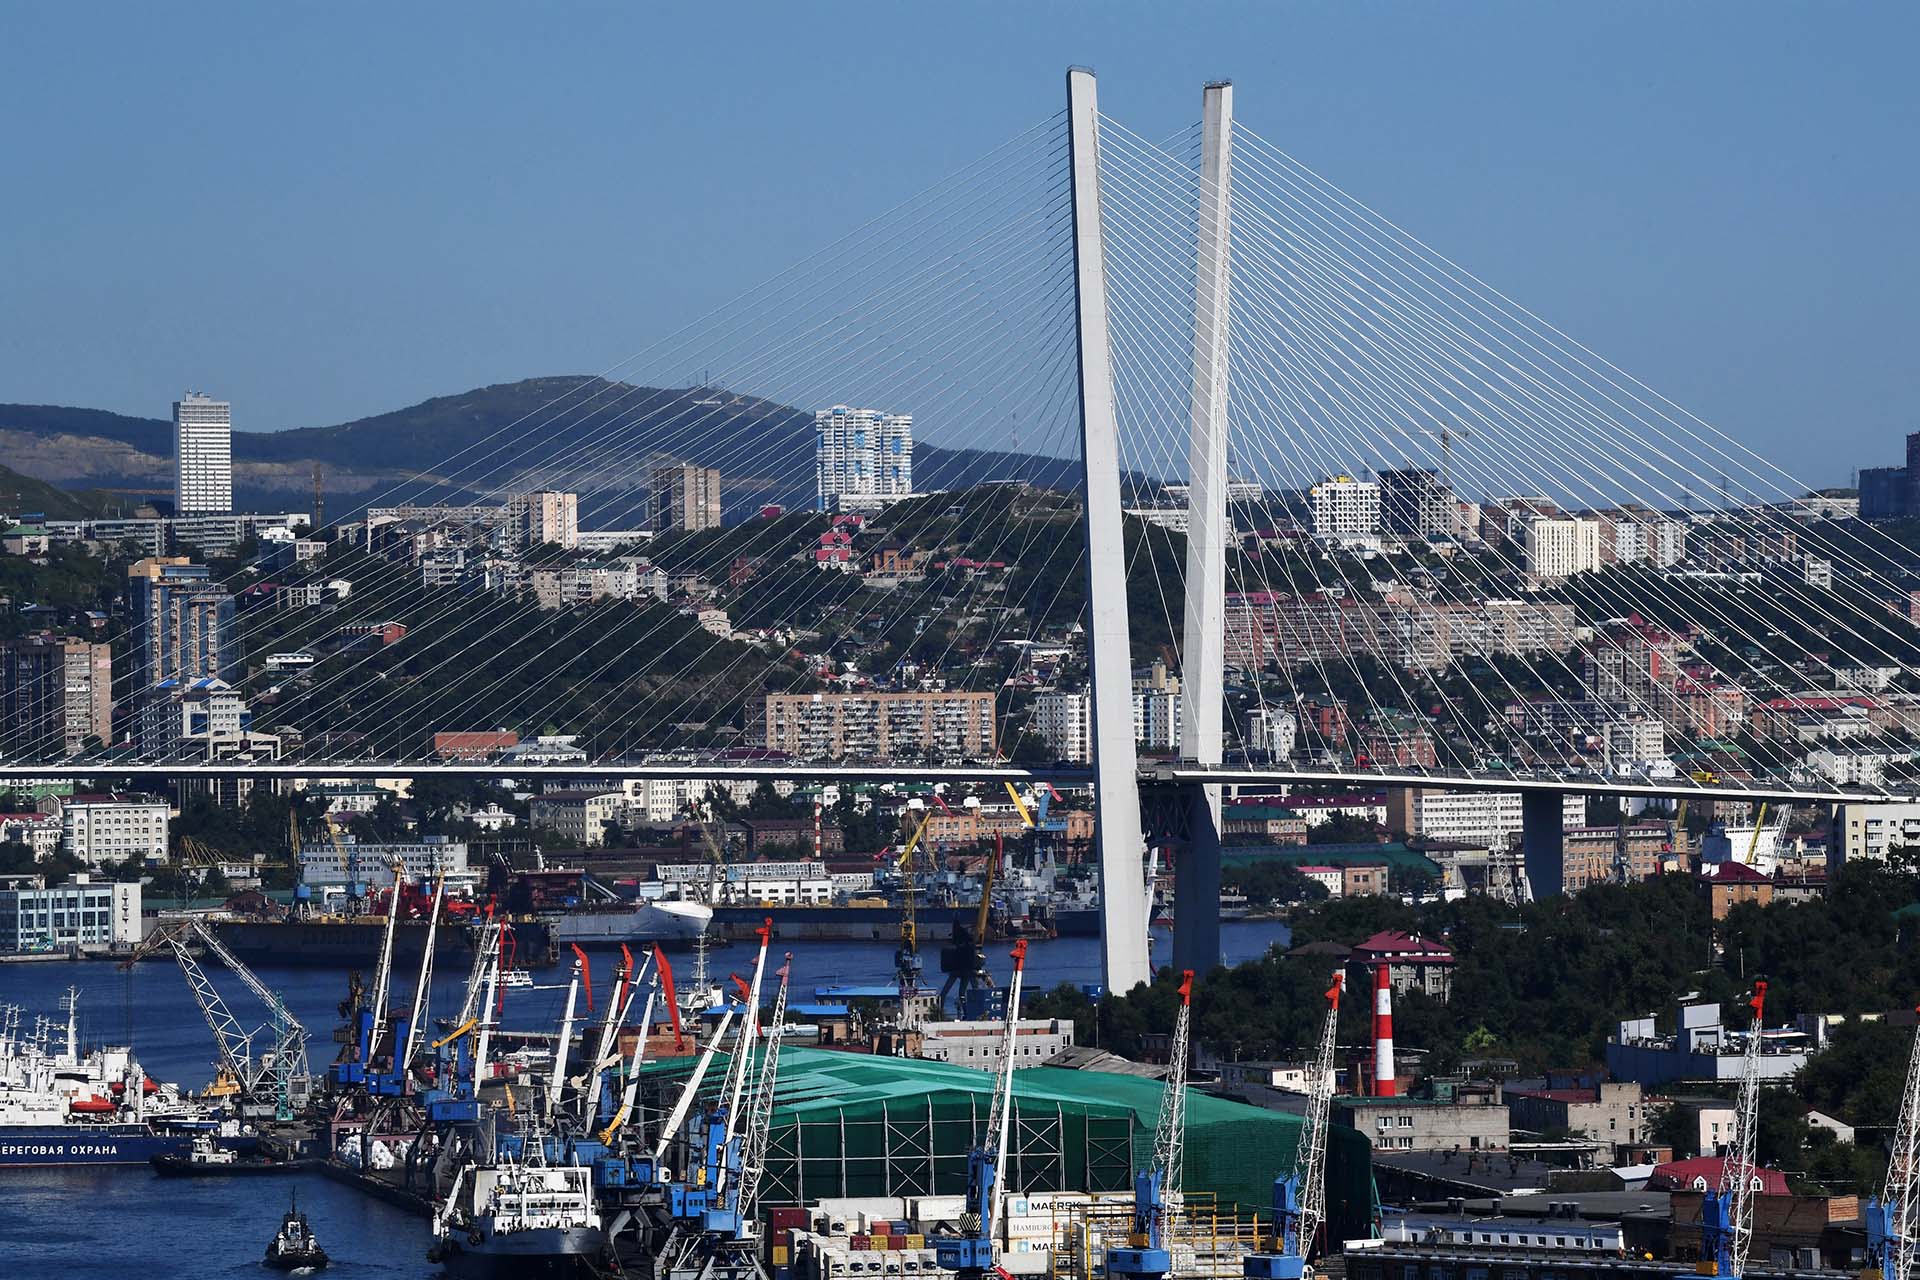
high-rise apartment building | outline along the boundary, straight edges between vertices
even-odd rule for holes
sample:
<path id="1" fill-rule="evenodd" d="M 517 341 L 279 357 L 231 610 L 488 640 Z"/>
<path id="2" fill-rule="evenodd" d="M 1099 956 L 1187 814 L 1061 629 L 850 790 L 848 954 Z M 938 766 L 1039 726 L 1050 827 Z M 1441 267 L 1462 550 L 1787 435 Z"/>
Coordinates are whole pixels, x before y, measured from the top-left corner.
<path id="1" fill-rule="evenodd" d="M 232 512 L 231 417 L 230 404 L 196 392 L 187 392 L 173 404 L 175 455 L 174 507 L 176 515 L 223 514 Z"/>
<path id="2" fill-rule="evenodd" d="M 1310 496 L 1314 534 L 1317 538 L 1344 543 L 1362 543 L 1376 538 L 1380 528 L 1381 490 L 1379 485 L 1341 475 L 1312 486 Z"/>
<path id="3" fill-rule="evenodd" d="M 1541 578 L 1561 578 L 1597 570 L 1601 567 L 1600 524 L 1595 520 L 1583 518 L 1533 518 L 1520 525 L 1523 567 L 1526 572 Z"/>
<path id="4" fill-rule="evenodd" d="M 1455 500 L 1451 490 L 1432 469 L 1408 467 L 1379 471 L 1378 478 L 1382 526 L 1385 532 L 1404 537 L 1452 536 L 1455 531 Z"/>
<path id="5" fill-rule="evenodd" d="M 655 467 L 652 473 L 653 527 L 658 532 L 719 529 L 722 523 L 721 472 L 716 469 L 686 464 Z"/>
<path id="6" fill-rule="evenodd" d="M 85 750 L 91 737 L 103 745 L 112 742 L 111 701 L 112 670 L 109 644 L 43 635 L 19 639 L 0 653 L 0 713 L 5 739 L 21 756 L 75 756 Z"/>
<path id="7" fill-rule="evenodd" d="M 912 455 L 913 449 L 912 416 L 838 405 L 815 413 L 817 504 L 819 510 L 874 510 L 913 493 Z"/>
<path id="8" fill-rule="evenodd" d="M 572 551 L 578 544 L 578 496 L 575 492 L 542 490 L 512 496 L 508 504 L 508 526 L 519 547 L 531 547 L 548 544 Z"/>
<path id="9" fill-rule="evenodd" d="M 226 586 L 213 580 L 207 566 L 191 564 L 185 557 L 151 557 L 134 563 L 128 570 L 130 606 L 130 684 L 138 692 L 166 680 L 189 681 L 202 678 L 236 679 L 240 664 L 233 627 L 234 601 Z"/>

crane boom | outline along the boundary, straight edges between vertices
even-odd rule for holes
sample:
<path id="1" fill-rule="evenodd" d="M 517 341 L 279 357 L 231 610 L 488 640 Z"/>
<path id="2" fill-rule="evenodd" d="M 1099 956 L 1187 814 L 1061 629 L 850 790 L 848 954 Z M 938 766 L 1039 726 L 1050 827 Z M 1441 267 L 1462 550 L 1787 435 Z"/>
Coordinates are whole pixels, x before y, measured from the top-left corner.
<path id="1" fill-rule="evenodd" d="M 779 979 L 772 1020 L 767 1032 L 760 1073 L 752 1101 L 735 1205 L 736 1212 L 744 1219 L 751 1216 L 759 1185 L 763 1175 L 770 1142 L 771 1123 L 778 1077 L 779 1059 L 787 1008 L 792 954 L 787 952 L 783 966 L 776 972 Z"/>

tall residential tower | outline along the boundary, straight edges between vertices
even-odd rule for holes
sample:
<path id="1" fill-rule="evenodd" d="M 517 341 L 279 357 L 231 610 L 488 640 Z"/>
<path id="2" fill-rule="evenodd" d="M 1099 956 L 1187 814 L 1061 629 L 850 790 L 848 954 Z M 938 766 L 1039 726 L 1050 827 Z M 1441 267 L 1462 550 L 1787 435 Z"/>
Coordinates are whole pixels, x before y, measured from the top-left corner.
<path id="1" fill-rule="evenodd" d="M 876 510 L 913 493 L 912 457 L 913 449 L 912 416 L 838 405 L 815 413 L 817 498 L 818 510 L 855 511 Z"/>
<path id="2" fill-rule="evenodd" d="M 174 504 L 177 517 L 232 512 L 231 417 L 229 403 L 213 399 L 198 392 L 188 392 L 172 406 L 175 435 L 175 471 Z"/>

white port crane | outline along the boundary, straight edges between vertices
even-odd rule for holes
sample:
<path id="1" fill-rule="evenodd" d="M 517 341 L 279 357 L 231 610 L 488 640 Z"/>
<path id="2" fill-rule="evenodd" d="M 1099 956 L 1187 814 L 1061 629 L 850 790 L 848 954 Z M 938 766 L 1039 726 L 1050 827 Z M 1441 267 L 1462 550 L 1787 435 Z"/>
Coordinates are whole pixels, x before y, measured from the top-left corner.
<path id="1" fill-rule="evenodd" d="M 1274 1182 L 1275 1252 L 1248 1255 L 1243 1273 L 1252 1280 L 1304 1280 L 1326 1214 L 1325 1169 L 1336 1052 L 1340 999 L 1344 989 L 1344 973 L 1336 970 L 1325 996 L 1327 1007 L 1308 1085 L 1308 1104 L 1300 1131 L 1293 1170 Z"/>
<path id="2" fill-rule="evenodd" d="M 1768 984 L 1758 980 L 1748 1004 L 1752 1012 L 1744 1053 L 1737 1095 L 1733 1141 L 1723 1159 L 1719 1188 L 1704 1198 L 1702 1208 L 1702 1261 L 1715 1267 L 1712 1274 L 1723 1277 L 1745 1276 L 1753 1235 L 1752 1224 L 1759 1171 L 1755 1162 L 1761 1058 L 1764 1042 L 1764 1007 Z"/>
<path id="3" fill-rule="evenodd" d="M 1172 1272 L 1171 1227 L 1179 1199 L 1184 1147 L 1187 1065 L 1189 1053 L 1193 970 L 1184 970 L 1178 992 L 1180 999 L 1169 1054 L 1169 1064 L 1149 1166 L 1135 1174 L 1133 1217 L 1128 1244 L 1107 1250 L 1106 1269 L 1111 1276 L 1145 1279 L 1168 1276 Z"/>
<path id="4" fill-rule="evenodd" d="M 749 1112 L 737 1194 L 737 1212 L 743 1220 L 751 1220 L 759 1184 L 764 1174 L 769 1147 L 781 1048 L 787 1011 L 792 955 L 789 951 L 777 974 L 779 981 L 771 1023 L 767 1028 L 760 1070 Z"/>
<path id="5" fill-rule="evenodd" d="M 1870 1259 L 1882 1280 L 1910 1276 L 1920 1244 L 1920 1034 L 1916 1034 L 1910 1055 L 1900 1111 L 1891 1146 L 1886 1182 L 1882 1196 L 1869 1202 L 1865 1214 Z"/>

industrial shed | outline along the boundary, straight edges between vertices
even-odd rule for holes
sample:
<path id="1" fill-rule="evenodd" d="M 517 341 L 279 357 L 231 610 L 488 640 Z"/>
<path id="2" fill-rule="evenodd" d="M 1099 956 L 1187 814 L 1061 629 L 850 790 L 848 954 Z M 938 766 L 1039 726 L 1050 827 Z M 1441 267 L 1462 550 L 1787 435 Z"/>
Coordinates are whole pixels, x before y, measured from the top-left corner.
<path id="1" fill-rule="evenodd" d="M 762 1204 L 805 1203 L 828 1198 L 957 1195 L 965 1190 L 967 1153 L 988 1120 L 993 1080 L 991 1073 L 944 1063 L 811 1048 L 782 1050 Z M 1011 1190 L 1130 1192 L 1134 1168 L 1151 1143 L 1163 1091 L 1159 1081 L 1112 1073 L 1032 1066 L 1015 1072 L 1013 1139 L 1007 1162 Z M 1194 1093 L 1188 1099 L 1184 1184 L 1189 1191 L 1209 1192 L 1247 1212 L 1270 1212 L 1273 1179 L 1291 1167 L 1302 1122 L 1299 1117 Z M 1327 1198 L 1332 1240 L 1370 1234 L 1373 1199 L 1369 1141 L 1354 1130 L 1335 1128 L 1329 1135 Z M 645 1110 L 655 1116 L 670 1105 L 693 1063 L 684 1057 L 645 1066 Z M 717 1059 L 707 1078 L 716 1090 L 725 1066 Z"/>

